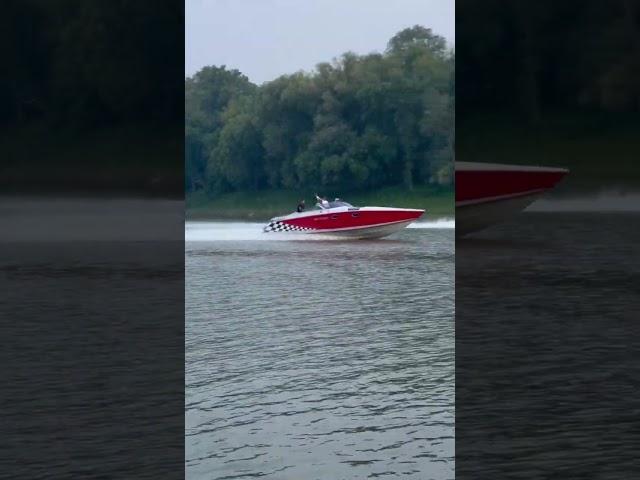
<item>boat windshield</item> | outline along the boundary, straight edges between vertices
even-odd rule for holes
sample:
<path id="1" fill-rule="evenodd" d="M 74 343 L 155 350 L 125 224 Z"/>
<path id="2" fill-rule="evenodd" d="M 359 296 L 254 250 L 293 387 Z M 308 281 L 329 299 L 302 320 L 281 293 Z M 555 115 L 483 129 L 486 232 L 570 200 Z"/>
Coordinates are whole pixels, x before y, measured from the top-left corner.
<path id="1" fill-rule="evenodd" d="M 339 200 L 335 201 L 333 201 L 329 202 L 329 208 L 346 207 L 352 208 L 354 207 L 350 204 L 346 202 Z"/>
<path id="2" fill-rule="evenodd" d="M 333 208 L 344 207 L 355 209 L 355 207 L 349 203 L 336 198 L 335 200 L 331 201 L 326 201 L 316 203 L 316 207 L 322 210 L 327 209 Z"/>

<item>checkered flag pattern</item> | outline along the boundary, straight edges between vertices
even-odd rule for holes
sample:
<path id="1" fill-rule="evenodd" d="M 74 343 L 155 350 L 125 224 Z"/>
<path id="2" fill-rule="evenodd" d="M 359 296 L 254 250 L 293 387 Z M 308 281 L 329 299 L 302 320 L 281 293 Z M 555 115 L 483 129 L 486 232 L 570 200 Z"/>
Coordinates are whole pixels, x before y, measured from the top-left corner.
<path id="1" fill-rule="evenodd" d="M 284 223 L 279 221 L 271 222 L 266 226 L 264 227 L 263 232 L 280 232 L 301 231 L 310 231 L 314 230 L 313 228 L 301 227 Z"/>

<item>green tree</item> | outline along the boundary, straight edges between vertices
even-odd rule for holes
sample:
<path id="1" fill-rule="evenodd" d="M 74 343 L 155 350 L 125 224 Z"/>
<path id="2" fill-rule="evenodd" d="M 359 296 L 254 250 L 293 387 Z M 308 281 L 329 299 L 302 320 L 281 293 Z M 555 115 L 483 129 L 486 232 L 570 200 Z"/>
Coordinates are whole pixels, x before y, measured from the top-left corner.
<path id="1" fill-rule="evenodd" d="M 385 53 L 361 56 L 348 52 L 331 63 L 320 63 L 314 72 L 284 75 L 259 87 L 252 85 L 238 71 L 228 71 L 223 67 L 207 67 L 186 81 L 185 108 L 186 112 L 187 184 L 190 191 L 204 188 L 212 195 L 229 190 L 253 190 L 263 188 L 282 188 L 347 190 L 370 189 L 402 184 L 410 189 L 416 184 L 434 183 L 448 185 L 452 183 L 454 104 L 454 59 L 443 38 L 422 27 L 417 26 L 401 31 L 391 39 Z"/>
<path id="2" fill-rule="evenodd" d="M 188 192 L 204 188 L 211 194 L 215 194 L 224 183 L 222 178 L 213 178 L 220 173 L 216 166 L 207 166 L 211 158 L 211 154 L 217 147 L 222 129 L 225 123 L 224 114 L 226 109 L 234 99 L 256 94 L 256 86 L 251 84 L 246 77 L 236 70 L 229 70 L 223 67 L 205 67 L 192 77 L 185 79 L 185 186 Z"/>
<path id="3" fill-rule="evenodd" d="M 255 190 L 259 189 L 264 180 L 262 160 L 264 153 L 261 142 L 260 132 L 256 128 L 250 116 L 242 113 L 230 116 L 221 131 L 218 143 L 211 153 L 209 163 L 210 173 L 215 176 L 217 182 L 220 178 L 233 189 L 250 189 Z"/>
<path id="4" fill-rule="evenodd" d="M 392 37 L 388 43 L 387 48 L 388 53 L 396 54 L 410 51 L 413 47 L 424 47 L 434 55 L 443 58 L 447 56 L 447 51 L 446 40 L 442 37 L 433 33 L 431 29 L 418 25 L 404 29 Z"/>

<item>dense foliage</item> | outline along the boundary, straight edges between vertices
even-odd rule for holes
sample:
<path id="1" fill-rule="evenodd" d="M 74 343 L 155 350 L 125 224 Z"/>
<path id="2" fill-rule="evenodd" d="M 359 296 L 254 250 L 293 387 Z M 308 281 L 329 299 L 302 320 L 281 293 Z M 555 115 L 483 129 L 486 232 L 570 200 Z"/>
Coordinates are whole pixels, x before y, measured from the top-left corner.
<path id="1" fill-rule="evenodd" d="M 237 70 L 228 70 L 224 67 L 206 67 L 185 81 L 185 132 L 186 188 L 188 192 L 204 189 L 210 195 L 231 191 L 285 188 L 362 190 L 401 184 L 411 189 L 414 184 L 452 184 L 454 129 L 454 57 L 443 38 L 420 26 L 400 31 L 391 39 L 384 54 L 357 55 L 349 52 L 332 63 L 320 63 L 313 72 L 285 75 L 257 87 Z"/>

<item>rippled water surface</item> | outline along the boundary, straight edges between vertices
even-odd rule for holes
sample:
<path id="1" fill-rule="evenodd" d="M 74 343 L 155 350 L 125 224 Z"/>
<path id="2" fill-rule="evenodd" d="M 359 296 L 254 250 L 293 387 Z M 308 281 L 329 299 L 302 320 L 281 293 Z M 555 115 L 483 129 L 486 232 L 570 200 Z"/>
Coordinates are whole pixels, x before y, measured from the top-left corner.
<path id="1" fill-rule="evenodd" d="M 188 478 L 347 479 L 389 477 L 421 479 L 454 478 L 454 231 L 449 224 L 423 224 L 378 241 L 308 241 L 266 240 L 253 224 L 186 224 L 186 470 Z"/>
<path id="2" fill-rule="evenodd" d="M 562 205 L 574 206 L 559 213 L 527 212 L 511 221 L 457 241 L 456 282 L 456 363 L 457 477 L 462 479 L 491 478 L 529 479 L 534 478 L 639 478 L 640 460 L 637 447 L 640 436 L 638 381 L 640 377 L 640 231 L 640 215 L 628 212 L 611 213 L 608 201 L 602 212 L 585 210 L 586 201 Z"/>

